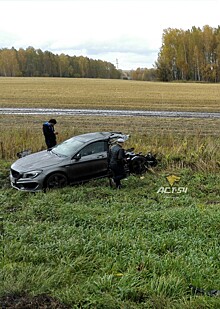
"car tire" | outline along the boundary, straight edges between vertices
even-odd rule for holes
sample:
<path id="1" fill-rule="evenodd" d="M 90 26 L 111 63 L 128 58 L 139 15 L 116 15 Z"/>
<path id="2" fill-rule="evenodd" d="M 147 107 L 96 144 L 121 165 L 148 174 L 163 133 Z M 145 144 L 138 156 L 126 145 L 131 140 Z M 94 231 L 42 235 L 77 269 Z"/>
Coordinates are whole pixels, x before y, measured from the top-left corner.
<path id="1" fill-rule="evenodd" d="M 45 182 L 45 188 L 48 189 L 53 189 L 62 188 L 68 185 L 68 180 L 66 175 L 62 173 L 57 173 L 59 172 L 55 173 L 54 173 L 48 176 Z"/>

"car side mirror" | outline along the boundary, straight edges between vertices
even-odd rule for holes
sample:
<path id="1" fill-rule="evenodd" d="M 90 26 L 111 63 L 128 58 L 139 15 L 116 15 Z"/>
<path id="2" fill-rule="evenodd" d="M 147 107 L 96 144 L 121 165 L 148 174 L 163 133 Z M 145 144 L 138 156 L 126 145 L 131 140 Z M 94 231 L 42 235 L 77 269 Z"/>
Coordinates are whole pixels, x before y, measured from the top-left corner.
<path id="1" fill-rule="evenodd" d="M 81 153 L 76 153 L 78 154 L 74 155 L 73 159 L 75 159 L 77 161 L 81 159 Z"/>

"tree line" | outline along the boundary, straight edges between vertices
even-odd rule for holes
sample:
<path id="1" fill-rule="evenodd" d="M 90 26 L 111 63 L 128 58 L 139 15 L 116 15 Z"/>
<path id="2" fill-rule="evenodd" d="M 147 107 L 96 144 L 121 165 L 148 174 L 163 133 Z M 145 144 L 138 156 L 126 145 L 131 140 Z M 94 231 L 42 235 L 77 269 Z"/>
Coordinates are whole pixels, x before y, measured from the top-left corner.
<path id="1" fill-rule="evenodd" d="M 181 80 L 205 82 L 220 82 L 220 26 L 217 28 L 213 28 L 207 25 L 202 28 L 202 29 L 194 27 L 190 30 L 185 31 L 177 29 L 171 29 L 171 28 L 164 30 L 162 38 L 162 45 L 156 62 L 157 76 L 160 81 L 172 81 Z"/>
<path id="2" fill-rule="evenodd" d="M 87 78 L 98 78 L 115 79 L 120 78 L 120 73 L 111 62 L 98 60 L 94 60 L 87 57 L 79 56 L 69 56 L 64 54 L 56 55 L 49 51 L 44 52 L 40 49 L 35 49 L 31 46 L 26 49 L 21 49 L 17 50 L 14 48 L 9 49 L 7 48 L 0 49 L 0 76 L 11 77 L 54 77 Z"/>
<path id="3" fill-rule="evenodd" d="M 162 45 L 153 69 L 139 68 L 131 73 L 131 78 L 138 80 L 148 80 L 171 81 L 177 81 L 216 82 L 220 82 L 220 26 L 217 28 L 213 28 L 206 25 L 202 29 L 194 27 L 190 30 L 184 31 L 184 30 L 168 28 L 164 30 L 162 38 Z"/>
<path id="4" fill-rule="evenodd" d="M 130 72 L 128 79 L 152 81 L 186 81 L 209 82 L 220 82 L 220 26 L 213 28 L 207 25 L 201 29 L 194 27 L 190 30 L 185 31 L 181 29 L 168 28 L 163 31 L 162 40 L 162 44 L 156 61 L 153 68 L 138 68 Z M 0 76 L 16 76 L 31 77 L 35 76 L 44 77 L 62 77 L 95 78 L 107 78 L 114 79 L 123 78 L 123 71 L 118 69 L 111 63 L 105 61 L 89 59 L 88 57 L 78 56 L 69 56 L 64 54 L 56 55 L 48 51 L 36 50 L 32 47 L 29 47 L 25 50 L 21 48 L 18 51 L 14 48 L 9 49 L 5 48 L 0 50 Z"/>

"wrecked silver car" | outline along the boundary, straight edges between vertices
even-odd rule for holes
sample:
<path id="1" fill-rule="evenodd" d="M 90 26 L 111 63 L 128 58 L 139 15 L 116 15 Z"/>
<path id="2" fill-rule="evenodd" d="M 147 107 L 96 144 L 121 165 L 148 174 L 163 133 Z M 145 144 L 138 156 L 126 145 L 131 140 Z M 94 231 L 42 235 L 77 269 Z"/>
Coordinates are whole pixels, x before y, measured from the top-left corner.
<path id="1" fill-rule="evenodd" d="M 18 160 L 11 165 L 10 174 L 10 180 L 12 187 L 20 190 L 34 192 L 41 191 L 46 189 L 59 188 L 64 187 L 70 184 L 75 184 L 84 182 L 89 180 L 108 176 L 108 154 L 109 144 L 113 143 L 118 138 L 128 139 L 128 135 L 123 134 L 120 132 L 94 132 L 75 136 L 50 149 L 27 155 L 18 159 Z"/>

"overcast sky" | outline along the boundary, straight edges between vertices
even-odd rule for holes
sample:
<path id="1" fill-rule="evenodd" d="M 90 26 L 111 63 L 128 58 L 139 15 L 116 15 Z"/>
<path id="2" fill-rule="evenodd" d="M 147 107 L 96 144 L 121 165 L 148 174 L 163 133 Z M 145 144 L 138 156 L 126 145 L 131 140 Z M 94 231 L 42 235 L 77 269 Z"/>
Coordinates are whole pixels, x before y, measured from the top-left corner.
<path id="1" fill-rule="evenodd" d="M 101 59 L 112 63 L 120 69 L 152 68 L 157 58 L 162 42 L 163 29 L 174 28 L 186 30 L 194 26 L 202 28 L 206 24 L 216 29 L 220 23 L 220 0 L 32 0 L 21 1 L 17 0 L 0 0 L 0 48 L 26 48 L 30 46 L 43 51 L 48 50 L 55 54 L 82 55 L 94 59 Z"/>

